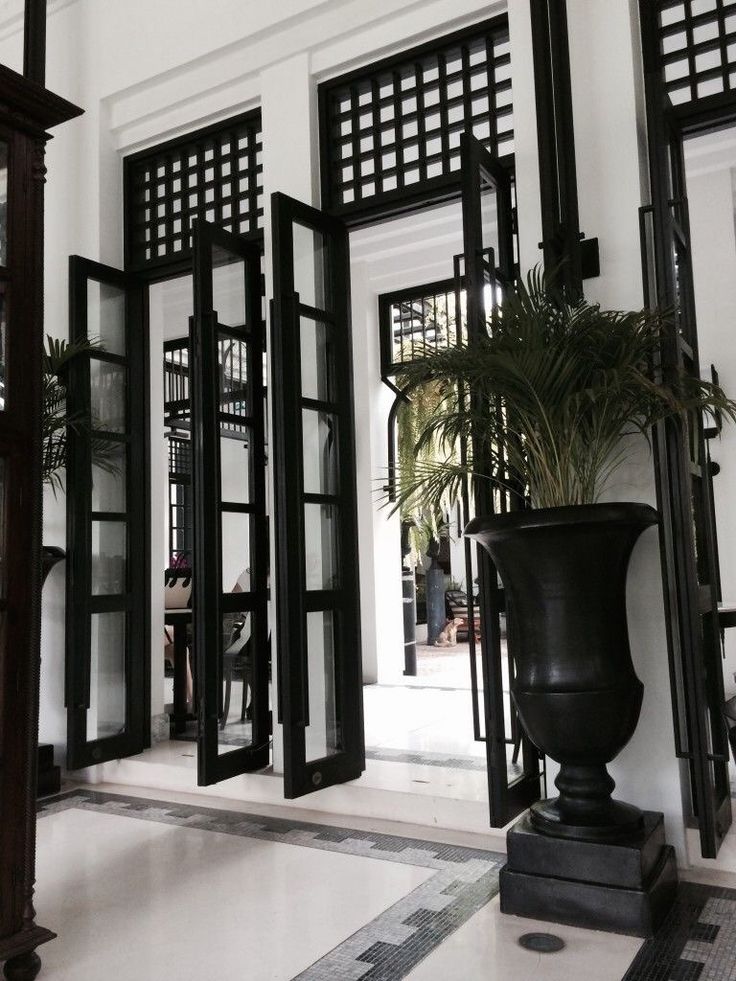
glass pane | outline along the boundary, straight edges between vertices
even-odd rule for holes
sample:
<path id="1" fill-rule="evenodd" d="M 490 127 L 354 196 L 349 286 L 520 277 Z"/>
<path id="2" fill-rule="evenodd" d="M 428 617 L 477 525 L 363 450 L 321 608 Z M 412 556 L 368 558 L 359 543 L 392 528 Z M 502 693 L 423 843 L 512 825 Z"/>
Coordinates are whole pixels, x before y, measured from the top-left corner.
<path id="1" fill-rule="evenodd" d="M 249 703 L 252 697 L 252 616 L 249 612 L 225 613 L 222 622 L 221 702 L 219 707 L 218 754 L 252 744 L 252 724 L 250 718 Z"/>
<path id="2" fill-rule="evenodd" d="M 0 411 L 4 409 L 6 404 L 7 376 L 7 302 L 5 290 L 0 289 Z"/>
<path id="3" fill-rule="evenodd" d="M 308 667 L 309 723 L 305 731 L 307 761 L 317 760 L 341 751 L 342 743 L 336 697 L 334 615 L 331 611 L 307 612 L 307 651 Z"/>
<path id="4" fill-rule="evenodd" d="M 322 234 L 297 223 L 293 223 L 294 272 L 294 289 L 299 295 L 300 302 L 309 306 L 326 309 L 325 287 L 327 250 Z"/>
<path id="5" fill-rule="evenodd" d="M 216 245 L 212 248 L 212 273 L 213 307 L 219 322 L 226 326 L 241 327 L 246 325 L 246 315 L 245 262 L 240 258 Z"/>
<path id="6" fill-rule="evenodd" d="M 8 262 L 7 235 L 8 180 L 8 144 L 4 141 L 0 141 L 0 265 L 7 266 Z"/>
<path id="7" fill-rule="evenodd" d="M 117 735 L 125 729 L 126 719 L 125 705 L 126 698 L 125 648 L 126 616 L 123 612 L 91 614 L 90 706 L 87 712 L 86 740 L 93 740 Z"/>
<path id="8" fill-rule="evenodd" d="M 121 521 L 101 521 L 95 520 L 91 522 L 92 542 L 91 569 L 91 583 L 93 595 L 102 595 L 121 594 L 126 592 L 126 523 Z"/>
<path id="9" fill-rule="evenodd" d="M 329 335 L 329 327 L 323 323 L 301 317 L 301 380 L 303 397 L 323 401 L 331 401 L 335 400 L 333 351 Z"/>
<path id="10" fill-rule="evenodd" d="M 92 511 L 105 512 L 124 512 L 126 508 L 126 481 L 127 477 L 125 444 L 101 440 L 92 440 Z"/>
<path id="11" fill-rule="evenodd" d="M 219 334 L 218 341 L 218 360 L 220 411 L 242 416 L 248 415 L 248 343 Z"/>
<path id="12" fill-rule="evenodd" d="M 97 338 L 105 352 L 124 356 L 126 352 L 125 307 L 125 291 L 115 286 L 90 279 L 87 284 L 87 314 L 88 336 L 92 339 Z"/>
<path id="13" fill-rule="evenodd" d="M 306 590 L 331 590 L 339 587 L 338 566 L 337 561 L 338 509 L 335 505 L 313 504 L 309 503 L 304 505 L 305 540 L 305 570 Z"/>
<path id="14" fill-rule="evenodd" d="M 334 495 L 338 493 L 338 458 L 337 435 L 337 418 L 332 414 L 305 408 L 302 413 L 303 424 L 304 493 L 323 494 Z"/>
<path id="15" fill-rule="evenodd" d="M 96 428 L 112 432 L 124 432 L 126 419 L 125 376 L 126 372 L 124 367 L 92 357 L 90 361 L 90 395 L 92 424 Z"/>
<path id="16" fill-rule="evenodd" d="M 250 591 L 250 530 L 251 516 L 246 513 L 224 511 L 221 516 L 222 546 L 222 592 Z"/>
<path id="17" fill-rule="evenodd" d="M 497 203 L 497 194 L 493 185 L 484 180 L 481 173 L 481 217 L 482 249 L 494 248 L 496 264 L 498 266 L 498 251 L 499 245 Z"/>
<path id="18" fill-rule="evenodd" d="M 246 430 L 246 434 L 235 434 L 227 436 L 220 435 L 220 501 L 228 503 L 248 504 L 250 500 L 249 447 L 250 431 Z"/>

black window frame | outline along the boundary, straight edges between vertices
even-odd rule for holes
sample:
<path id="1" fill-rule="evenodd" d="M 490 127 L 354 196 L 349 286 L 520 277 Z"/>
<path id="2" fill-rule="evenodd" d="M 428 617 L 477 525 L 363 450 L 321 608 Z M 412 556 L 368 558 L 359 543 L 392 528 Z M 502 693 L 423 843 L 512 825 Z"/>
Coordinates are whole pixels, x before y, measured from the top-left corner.
<path id="1" fill-rule="evenodd" d="M 261 108 L 251 110 L 126 156 L 123 161 L 125 269 L 131 271 L 164 270 L 164 279 L 172 266 L 183 262 L 193 264 L 193 221 L 199 218 L 216 222 L 235 234 L 247 237 L 262 233 L 264 210 L 263 206 Z M 182 248 L 146 258 L 145 222 L 136 221 L 137 208 L 164 204 L 163 216 L 150 216 L 150 224 L 166 225 L 163 242 L 182 237 Z M 180 151 L 198 154 L 196 192 L 199 199 L 196 205 L 184 207 L 184 199 L 196 191 L 189 188 L 175 191 L 173 186 L 179 172 L 174 173 L 171 157 Z M 232 168 L 236 155 L 232 145 L 219 163 L 219 170 L 227 163 L 230 167 L 230 174 L 215 173 L 215 160 L 206 159 L 210 146 L 228 139 L 235 140 L 240 132 L 248 132 L 248 166 L 236 172 Z M 139 172 L 145 166 L 162 168 L 165 173 L 152 179 L 163 182 L 166 189 L 165 196 L 156 201 L 142 202 L 136 198 L 143 189 Z M 234 192 L 223 198 L 221 184 L 228 180 L 235 182 L 236 178 L 247 182 L 247 190 Z M 206 201 L 203 197 L 211 186 L 214 200 Z M 177 195 L 181 197 L 181 210 L 175 211 Z M 230 215 L 223 215 L 223 207 L 231 206 Z M 183 223 L 178 231 L 173 226 L 178 219 Z M 212 179 L 206 176 L 211 166 L 213 170 Z M 247 221 L 247 230 L 241 226 Z"/>
<path id="2" fill-rule="evenodd" d="M 321 192 L 322 207 L 332 215 L 342 218 L 350 226 L 369 223 L 381 219 L 461 197 L 460 146 L 449 147 L 448 126 L 459 133 L 472 127 L 473 114 L 472 101 L 486 93 L 489 99 L 489 139 L 484 145 L 496 156 L 499 139 L 495 119 L 503 113 L 491 111 L 490 101 L 499 89 L 512 91 L 512 78 L 493 84 L 489 81 L 489 87 L 471 91 L 463 86 L 463 95 L 452 99 L 463 104 L 462 120 L 449 121 L 446 102 L 440 97 L 438 104 L 425 109 L 425 114 L 439 112 L 441 119 L 437 132 L 442 143 L 443 174 L 428 178 L 420 156 L 410 164 L 419 168 L 419 180 L 415 183 L 404 185 L 398 179 L 397 188 L 344 204 L 337 200 L 332 175 L 336 162 L 332 154 L 330 101 L 338 91 L 369 83 L 375 96 L 378 76 L 390 72 L 398 78 L 403 68 L 413 69 L 424 59 L 482 38 L 489 39 L 495 34 L 508 36 L 508 16 L 504 13 L 320 83 L 318 88 Z M 418 128 L 417 140 L 425 138 L 418 98 L 417 107 L 407 121 L 417 120 Z M 373 129 L 380 128 L 380 99 L 369 106 L 373 116 Z M 514 155 L 512 150 L 497 157 L 506 168 L 513 169 Z M 457 157 L 457 167 L 444 173 L 444 165 L 451 156 Z M 397 154 L 396 171 L 400 173 L 399 150 L 403 145 L 397 141 L 395 145 Z M 513 143 L 513 126 L 502 138 Z M 393 97 L 394 113 L 402 98 L 400 94 Z M 465 56 L 462 72 L 473 70 Z M 350 164 L 352 157 L 340 159 L 340 168 Z M 511 52 L 503 57 L 503 64 L 510 64 Z M 513 100 L 508 103 L 508 112 L 513 119 Z M 377 156 L 390 152 L 390 147 L 375 152 Z M 374 175 L 377 180 L 381 173 L 376 170 Z"/>
<path id="3" fill-rule="evenodd" d="M 687 61 L 687 74 L 668 80 L 663 76 L 664 91 L 671 98 L 679 91 L 689 88 L 690 97 L 682 101 L 672 99 L 675 115 L 682 119 L 697 120 L 699 125 L 707 126 L 714 121 L 722 122 L 725 113 L 736 119 L 736 7 L 721 0 L 715 0 L 715 9 L 692 14 L 691 0 L 649 0 L 651 7 L 655 8 L 656 24 L 652 25 L 656 36 L 652 39 L 657 45 L 658 56 L 664 73 L 666 66 Z M 681 5 L 685 16 L 669 25 L 663 25 L 660 19 L 661 13 Z M 703 96 L 698 95 L 698 86 L 718 78 L 723 87 L 721 92 Z M 698 67 L 698 58 L 711 52 L 719 52 L 720 64 L 709 68 Z M 666 39 L 685 33 L 686 42 L 683 46 L 664 53 L 663 45 Z M 694 31 L 716 25 L 716 36 L 696 41 Z M 729 32 L 725 26 L 728 19 L 733 25 Z M 734 49 L 734 55 L 729 54 L 729 49 Z"/>

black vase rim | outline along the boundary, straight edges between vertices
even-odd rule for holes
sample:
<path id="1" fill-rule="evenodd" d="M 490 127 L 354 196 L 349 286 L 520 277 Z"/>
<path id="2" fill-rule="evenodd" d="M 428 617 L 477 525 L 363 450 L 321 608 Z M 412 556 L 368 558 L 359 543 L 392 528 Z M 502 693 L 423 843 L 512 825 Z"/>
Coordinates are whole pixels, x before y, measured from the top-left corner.
<path id="1" fill-rule="evenodd" d="M 479 538 L 489 533 L 521 530 L 563 528 L 619 524 L 626 527 L 637 527 L 642 529 L 659 523 L 659 513 L 650 505 L 637 502 L 607 502 L 581 505 L 570 505 L 551 508 L 521 510 L 503 514 L 481 515 L 470 520 L 463 533 L 467 538 Z"/>

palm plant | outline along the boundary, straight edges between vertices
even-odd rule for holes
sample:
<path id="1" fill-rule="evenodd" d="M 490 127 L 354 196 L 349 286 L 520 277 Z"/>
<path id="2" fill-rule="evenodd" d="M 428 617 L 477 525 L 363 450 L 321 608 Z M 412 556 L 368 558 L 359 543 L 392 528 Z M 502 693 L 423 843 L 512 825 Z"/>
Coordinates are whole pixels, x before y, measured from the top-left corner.
<path id="1" fill-rule="evenodd" d="M 397 414 L 397 473 L 401 478 L 401 486 L 418 486 L 419 493 L 405 495 L 399 507 L 401 519 L 409 525 L 409 539 L 415 563 L 426 552 L 431 542 L 439 539 L 446 529 L 444 510 L 440 501 L 428 502 L 422 494 L 419 477 L 437 464 L 449 462 L 443 448 L 436 439 L 426 438 L 420 448 L 416 449 L 419 439 L 442 406 L 443 390 L 440 384 L 429 382 L 413 389 L 411 396 L 400 405 Z M 398 379 L 401 390 L 409 387 L 409 381 L 402 377 Z"/>
<path id="2" fill-rule="evenodd" d="M 83 413 L 68 414 L 66 404 L 68 368 L 73 359 L 98 345 L 90 340 L 70 342 L 53 338 L 47 335 L 42 358 L 42 481 L 51 487 L 55 493 L 61 488 L 67 457 L 67 438 L 69 429 L 82 433 L 89 425 Z"/>
<path id="3" fill-rule="evenodd" d="M 430 386 L 436 397 L 436 411 L 422 423 L 414 441 L 414 463 L 398 474 L 397 506 L 422 499 L 428 507 L 440 507 L 458 498 L 468 476 L 491 480 L 496 487 L 522 494 L 536 508 L 594 503 L 633 447 L 625 437 L 638 431 L 648 437 L 652 426 L 665 417 L 703 410 L 736 419 L 736 404 L 715 384 L 683 375 L 664 380 L 655 374 L 664 320 L 661 314 L 644 310 L 636 312 L 605 311 L 583 299 L 573 302 L 549 286 L 538 268 L 503 299 L 484 336 L 441 351 L 431 351 L 404 371 L 411 392 Z M 424 450 L 430 445 L 443 451 L 429 460 Z M 459 459 L 456 447 L 467 442 L 467 457 Z"/>

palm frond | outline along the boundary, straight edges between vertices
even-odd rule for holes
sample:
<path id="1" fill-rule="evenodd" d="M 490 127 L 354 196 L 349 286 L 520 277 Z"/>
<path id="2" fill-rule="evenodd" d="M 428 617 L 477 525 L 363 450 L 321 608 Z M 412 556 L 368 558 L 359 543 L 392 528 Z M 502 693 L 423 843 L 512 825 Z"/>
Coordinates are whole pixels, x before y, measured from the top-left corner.
<path id="1" fill-rule="evenodd" d="M 637 431 L 648 437 L 653 424 L 674 415 L 703 412 L 736 421 L 736 404 L 715 384 L 679 374 L 664 380 L 656 375 L 662 332 L 668 325 L 667 316 L 657 311 L 605 311 L 583 299 L 572 302 L 551 287 L 538 267 L 505 298 L 488 326 L 488 336 L 439 351 L 426 349 L 419 360 L 407 367 L 402 382 L 418 403 L 429 390 L 434 411 L 424 411 L 411 433 L 413 454 L 401 454 L 408 476 L 399 474 L 399 505 L 416 507 L 423 493 L 434 504 L 451 499 L 471 473 L 508 488 L 508 482 L 497 462 L 504 461 L 521 479 L 522 489 L 537 508 L 594 502 L 629 454 L 624 436 Z M 492 473 L 476 473 L 471 452 L 464 467 L 456 463 L 458 442 L 465 437 L 471 446 L 484 447 L 483 457 L 491 461 Z"/>

